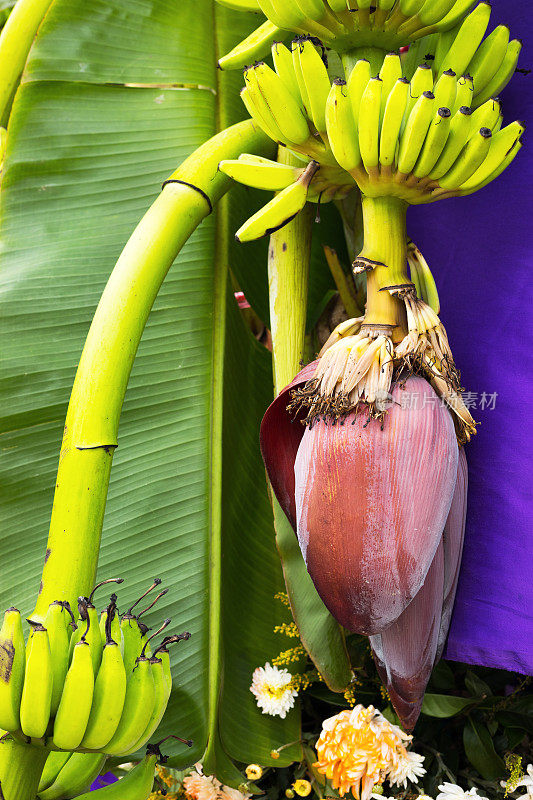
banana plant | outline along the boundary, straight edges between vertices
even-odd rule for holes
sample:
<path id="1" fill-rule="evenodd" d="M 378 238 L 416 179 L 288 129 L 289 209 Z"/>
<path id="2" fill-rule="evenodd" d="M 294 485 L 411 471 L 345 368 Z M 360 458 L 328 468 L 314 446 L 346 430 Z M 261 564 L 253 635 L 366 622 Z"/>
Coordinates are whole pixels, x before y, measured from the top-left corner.
<path id="1" fill-rule="evenodd" d="M 160 735 L 179 733 L 194 741 L 192 749 L 176 746 L 171 763 L 179 768 L 200 759 L 227 784 L 243 780 L 231 761 L 271 763 L 271 750 L 285 746 L 275 764 L 287 764 L 300 755 L 298 710 L 283 720 L 260 715 L 249 689 L 253 670 L 287 647 L 273 628 L 291 618 L 276 596 L 285 589 L 257 438 L 260 419 L 272 396 L 271 359 L 240 319 L 231 291 L 230 267 L 250 298 L 266 297 L 266 248 L 240 251 L 229 236 L 240 205 L 250 202 L 246 191 L 215 206 L 231 182 L 217 170 L 218 161 L 249 149 L 273 157 L 272 143 L 250 123 L 238 124 L 194 154 L 160 191 L 174 169 L 209 138 L 246 116 L 238 97 L 238 80 L 216 70 L 216 54 L 228 50 L 254 27 L 250 15 L 235 16 L 208 0 L 171 7 L 159 0 L 101 2 L 93 6 L 64 0 L 38 4 L 23 0 L 16 9 L 26 41 L 15 40 L 20 62 L 4 82 L 4 113 L 8 126 L 8 148 L 2 176 L 2 284 L 7 297 L 4 316 L 3 441 L 9 456 L 4 465 L 6 523 L 2 533 L 4 558 L 1 596 L 5 606 L 18 606 L 38 620 L 51 602 L 89 593 L 97 578 L 116 573 L 124 578 L 124 610 L 156 575 L 170 588 L 158 610 L 192 635 L 173 663 L 173 690 Z M 307 579 L 298 613 L 307 644 L 331 688 L 342 690 L 351 678 L 342 635 Z M 0 774 L 5 797 L 33 798 L 43 764 L 43 750 L 11 744 L 9 774 Z M 316 307 L 329 287 L 321 278 L 310 293 Z M 205 196 L 184 184 L 205 182 Z M 84 350 L 80 356 L 98 300 L 103 293 Z M 132 375 L 122 414 L 121 408 L 131 369 Z"/>

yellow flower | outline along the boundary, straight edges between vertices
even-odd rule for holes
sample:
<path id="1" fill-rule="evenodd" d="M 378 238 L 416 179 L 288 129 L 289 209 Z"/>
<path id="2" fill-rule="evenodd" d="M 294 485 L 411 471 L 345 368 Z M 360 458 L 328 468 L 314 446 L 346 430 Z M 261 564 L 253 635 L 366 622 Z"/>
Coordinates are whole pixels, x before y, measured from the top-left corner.
<path id="1" fill-rule="evenodd" d="M 333 788 L 338 789 L 341 798 L 350 791 L 357 800 L 368 800 L 376 783 L 380 783 L 407 753 L 404 743 L 412 738 L 386 720 L 381 713 L 372 706 L 366 708 L 358 704 L 351 710 L 343 711 L 324 722 L 321 734 L 316 746 L 318 760 L 314 766 L 331 781 Z"/>
<path id="2" fill-rule="evenodd" d="M 251 780 L 257 780 L 261 778 L 263 774 L 263 770 L 260 765 L 254 764 L 250 764 L 246 767 L 245 771 L 247 778 Z"/>
<path id="3" fill-rule="evenodd" d="M 288 788 L 285 792 L 285 796 L 291 800 L 294 798 L 294 792 L 292 789 Z"/>
<path id="4" fill-rule="evenodd" d="M 279 759 L 280 757 L 280 753 L 276 750 L 272 750 L 270 753 L 270 757 L 275 760 Z"/>
<path id="5" fill-rule="evenodd" d="M 308 780 L 302 779 L 297 779 L 293 785 L 294 790 L 297 795 L 304 797 L 308 796 L 311 792 L 312 788 L 311 784 Z"/>

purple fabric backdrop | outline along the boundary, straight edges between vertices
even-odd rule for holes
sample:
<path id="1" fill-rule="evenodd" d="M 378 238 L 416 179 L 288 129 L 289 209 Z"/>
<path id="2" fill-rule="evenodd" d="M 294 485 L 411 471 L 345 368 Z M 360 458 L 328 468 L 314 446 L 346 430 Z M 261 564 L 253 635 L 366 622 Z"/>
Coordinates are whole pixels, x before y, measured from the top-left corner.
<path id="1" fill-rule="evenodd" d="M 441 299 L 441 314 L 470 400 L 476 403 L 471 412 L 480 423 L 477 435 L 466 448 L 470 480 L 465 547 L 456 603 L 445 658 L 533 674 L 533 532 L 531 508 L 531 437 L 533 382 L 529 310 L 531 278 L 533 266 L 533 206 L 530 187 L 533 181 L 532 138 L 526 131 L 522 150 L 507 171 L 488 187 L 473 195 L 409 209 L 408 233 L 420 247 L 435 275 Z M 508 24 L 512 37 L 525 41 L 518 68 L 533 68 L 533 26 L 528 0 L 492 0 L 491 30 L 498 23 Z M 516 74 L 502 94 L 504 125 L 518 118 L 533 127 L 533 75 Z"/>

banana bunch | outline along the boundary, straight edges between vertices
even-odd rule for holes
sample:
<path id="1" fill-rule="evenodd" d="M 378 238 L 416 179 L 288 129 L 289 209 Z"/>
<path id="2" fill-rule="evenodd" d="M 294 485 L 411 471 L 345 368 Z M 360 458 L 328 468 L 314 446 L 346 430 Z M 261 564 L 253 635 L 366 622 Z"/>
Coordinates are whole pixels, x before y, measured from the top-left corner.
<path id="1" fill-rule="evenodd" d="M 472 89 L 471 108 L 475 109 L 500 93 L 508 83 L 515 71 L 522 45 L 518 39 L 510 40 L 509 27 L 500 24 L 483 40 L 490 20 L 491 8 L 489 2 L 481 2 L 460 24 L 441 34 L 425 37 L 410 47 L 403 64 L 404 74 L 410 78 L 421 61 L 427 60 L 436 83 L 450 69 L 458 75 L 469 75 L 472 80 Z"/>
<path id="2" fill-rule="evenodd" d="M 146 743 L 159 725 L 167 706 L 172 684 L 168 646 L 189 637 L 188 633 L 166 636 L 158 647 L 151 651 L 150 641 L 170 624 L 169 618 L 149 637 L 147 627 L 139 618 L 167 592 L 163 590 L 148 607 L 136 615 L 132 612 L 138 602 L 161 583 L 158 578 L 122 617 L 118 616 L 115 593 L 99 619 L 92 601 L 97 585 L 89 597 L 78 598 L 78 617 L 76 621 L 68 603 L 60 600 L 51 604 L 43 621 L 29 620 L 31 632 L 25 645 L 20 611 L 12 607 L 6 611 L 0 635 L 0 727 L 21 741 L 43 746 L 52 750 L 122 756 L 134 752 Z M 60 755 L 55 762 L 68 771 L 82 764 L 97 763 L 88 758 L 62 762 Z M 49 800 L 55 796 L 47 787 L 43 796 Z M 123 579 L 112 579 L 102 583 L 121 583 Z"/>
<path id="3" fill-rule="evenodd" d="M 435 83 L 432 69 L 426 64 L 419 65 L 410 81 L 403 77 L 400 57 L 392 53 L 385 57 L 379 76 L 371 77 L 369 62 L 363 59 L 356 62 L 347 79 L 337 78 L 331 82 L 321 55 L 310 38 L 296 38 L 290 51 L 282 43 L 273 46 L 274 71 L 263 62 L 246 69 L 242 98 L 249 112 L 269 136 L 306 159 L 307 166 L 299 170 L 249 155 L 219 164 L 221 170 L 243 183 L 281 192 L 238 230 L 237 237 L 241 242 L 251 240 L 277 229 L 295 216 L 309 199 L 343 198 L 357 184 L 362 193 L 369 196 L 395 196 L 411 204 L 429 203 L 443 197 L 470 194 L 494 180 L 512 161 L 520 148 L 524 125 L 517 121 L 501 129 L 502 115 L 498 100 L 490 98 L 472 112 L 473 82 L 469 75 L 459 76 L 451 69 L 444 70 Z"/>
<path id="4" fill-rule="evenodd" d="M 360 47 L 371 46 L 387 51 L 394 50 L 424 37 L 454 28 L 475 4 L 474 0 L 248 0 L 242 2 L 230 0 L 219 0 L 222 4 L 243 10 L 262 11 L 268 20 L 218 62 L 222 69 L 238 68 L 264 57 L 273 41 L 286 39 L 286 31 L 319 38 L 325 45 L 341 53 Z"/>

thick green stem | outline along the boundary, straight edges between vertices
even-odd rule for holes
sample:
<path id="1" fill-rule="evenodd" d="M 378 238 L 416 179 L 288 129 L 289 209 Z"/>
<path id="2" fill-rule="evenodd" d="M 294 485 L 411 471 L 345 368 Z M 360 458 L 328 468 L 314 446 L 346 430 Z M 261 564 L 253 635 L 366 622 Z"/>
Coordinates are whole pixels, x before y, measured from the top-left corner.
<path id="1" fill-rule="evenodd" d="M 365 321 L 372 324 L 386 324 L 396 326 L 395 339 L 405 334 L 405 312 L 403 302 L 392 296 L 385 288 L 410 283 L 407 273 L 406 242 L 406 218 L 407 202 L 394 197 L 369 197 L 362 194 L 363 223 L 364 227 L 364 246 L 359 258 L 373 263 L 375 267 L 367 272 L 367 303 Z"/>
<path id="2" fill-rule="evenodd" d="M 275 394 L 279 393 L 293 378 L 300 368 L 305 348 L 305 332 L 310 251 L 314 208 L 308 205 L 293 220 L 270 237 L 268 265 L 271 327 Z M 285 581 L 293 615 L 299 630 L 301 640 L 320 673 L 330 688 L 337 692 L 345 689 L 351 678 L 350 666 L 341 629 L 322 603 L 307 571 L 293 530 L 276 499 L 272 497 L 277 546 L 281 559 Z M 290 164 L 297 163 L 286 149 L 280 148 L 278 159 Z"/>
<path id="3" fill-rule="evenodd" d="M 16 89 L 31 47 L 38 29 L 51 4 L 52 0 L 18 0 L 3 29 L 0 36 L 0 124 L 6 126 L 14 93 Z"/>
<path id="4" fill-rule="evenodd" d="M 112 458 L 116 446 L 120 413 L 135 354 L 154 300 L 171 264 L 193 231 L 232 183 L 216 168 L 222 158 L 236 158 L 243 151 L 270 154 L 270 141 L 249 121 L 238 124 L 216 136 L 196 151 L 175 173 L 137 227 L 123 251 L 105 289 L 95 314 L 80 361 L 68 409 L 61 452 L 42 585 L 33 618 L 42 619 L 51 601 L 68 600 L 74 609 L 77 595 L 88 593 L 94 582 Z"/>
<path id="5" fill-rule="evenodd" d="M 306 319 L 310 253 L 314 208 L 308 203 L 292 222 L 285 226 L 271 236 L 268 257 L 268 270 L 271 332 L 272 336 L 274 385 L 275 394 L 279 393 L 292 379 L 298 370 L 303 357 Z M 285 148 L 279 148 L 278 159 L 281 163 L 297 166 L 300 162 Z"/>

